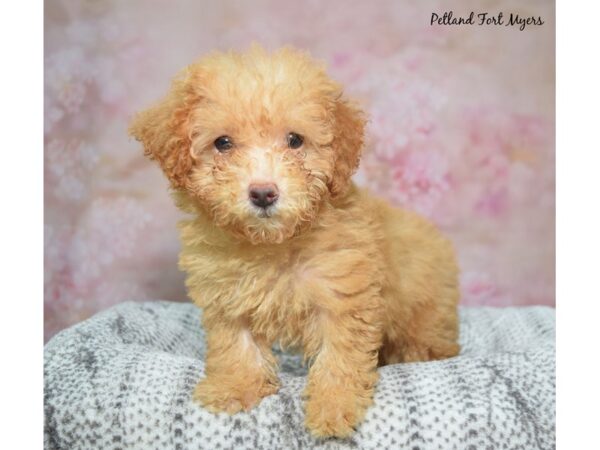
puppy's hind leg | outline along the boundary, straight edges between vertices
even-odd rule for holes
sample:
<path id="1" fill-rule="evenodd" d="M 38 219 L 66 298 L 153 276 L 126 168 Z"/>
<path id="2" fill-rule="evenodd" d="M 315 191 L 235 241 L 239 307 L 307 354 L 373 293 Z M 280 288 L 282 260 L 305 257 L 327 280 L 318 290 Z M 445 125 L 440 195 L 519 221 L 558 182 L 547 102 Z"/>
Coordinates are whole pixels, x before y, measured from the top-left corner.
<path id="1" fill-rule="evenodd" d="M 444 359 L 456 356 L 460 350 L 458 339 L 458 321 L 455 311 L 451 309 L 437 311 L 430 308 L 425 308 L 417 314 L 414 314 L 404 330 L 389 330 L 384 339 L 384 343 L 379 354 L 379 366 L 404 362 L 417 362 Z"/>

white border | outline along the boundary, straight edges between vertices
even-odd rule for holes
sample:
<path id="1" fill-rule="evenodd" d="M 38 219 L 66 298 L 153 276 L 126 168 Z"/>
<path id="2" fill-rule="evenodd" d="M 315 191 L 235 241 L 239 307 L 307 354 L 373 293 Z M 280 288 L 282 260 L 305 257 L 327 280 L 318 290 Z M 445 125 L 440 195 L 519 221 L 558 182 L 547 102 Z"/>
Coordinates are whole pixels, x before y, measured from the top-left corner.
<path id="1" fill-rule="evenodd" d="M 0 71 L 0 119 L 2 133 L 0 157 L 0 191 L 1 219 L 0 236 L 2 311 L 0 315 L 1 348 L 2 362 L 0 370 L 0 404 L 4 414 L 0 448 L 13 449 L 34 449 L 43 447 L 43 283 L 43 104 L 43 3 L 38 2 L 8 2 L 3 4 L 0 19 L 0 52 L 2 64 Z"/>
<path id="2" fill-rule="evenodd" d="M 563 0 L 557 4 L 557 337 L 557 448 L 570 449 L 583 449 L 600 448 L 599 378 L 600 310 L 600 171 L 599 144 L 600 116 L 599 112 L 600 55 L 600 9 L 597 2 L 576 3 Z"/>

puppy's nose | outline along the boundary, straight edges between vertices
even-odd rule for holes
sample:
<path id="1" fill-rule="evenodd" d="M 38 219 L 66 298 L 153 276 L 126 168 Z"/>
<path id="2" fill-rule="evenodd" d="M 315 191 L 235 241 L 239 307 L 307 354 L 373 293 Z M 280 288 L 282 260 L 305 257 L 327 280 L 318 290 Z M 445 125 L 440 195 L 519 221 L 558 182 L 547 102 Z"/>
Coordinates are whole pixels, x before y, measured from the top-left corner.
<path id="1" fill-rule="evenodd" d="M 265 183 L 261 184 L 251 184 L 249 187 L 249 197 L 251 202 L 258 207 L 265 208 L 275 203 L 279 196 L 278 188 L 275 184 L 271 183 Z"/>

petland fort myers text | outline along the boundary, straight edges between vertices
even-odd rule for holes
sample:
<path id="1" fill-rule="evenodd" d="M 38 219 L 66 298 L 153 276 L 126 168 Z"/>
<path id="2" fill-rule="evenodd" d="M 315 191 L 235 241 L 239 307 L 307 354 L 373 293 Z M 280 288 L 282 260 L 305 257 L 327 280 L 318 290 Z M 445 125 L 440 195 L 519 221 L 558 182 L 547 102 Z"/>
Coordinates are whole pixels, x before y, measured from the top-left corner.
<path id="1" fill-rule="evenodd" d="M 523 17 L 518 14 L 510 13 L 506 15 L 502 12 L 491 14 L 487 12 L 476 13 L 472 11 L 467 15 L 463 16 L 455 15 L 453 11 L 447 11 L 440 14 L 434 12 L 431 14 L 430 25 L 467 25 L 490 26 L 496 26 L 515 27 L 522 31 L 531 26 L 540 26 L 545 24 L 544 20 L 539 16 L 533 16 Z"/>

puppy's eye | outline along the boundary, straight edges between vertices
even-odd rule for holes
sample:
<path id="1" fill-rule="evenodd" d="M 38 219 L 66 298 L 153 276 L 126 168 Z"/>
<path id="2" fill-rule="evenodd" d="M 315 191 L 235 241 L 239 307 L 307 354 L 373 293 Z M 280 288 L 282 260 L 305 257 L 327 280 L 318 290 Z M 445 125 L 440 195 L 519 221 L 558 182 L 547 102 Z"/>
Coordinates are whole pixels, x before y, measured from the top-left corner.
<path id="1" fill-rule="evenodd" d="M 292 132 L 291 132 L 287 134 L 287 139 L 288 147 L 291 149 L 296 149 L 302 146 L 304 141 L 302 136 L 296 133 Z"/>
<path id="2" fill-rule="evenodd" d="M 228 136 L 220 136 L 214 141 L 214 145 L 216 149 L 220 152 L 224 152 L 232 148 L 233 147 L 233 143 L 232 139 Z"/>

